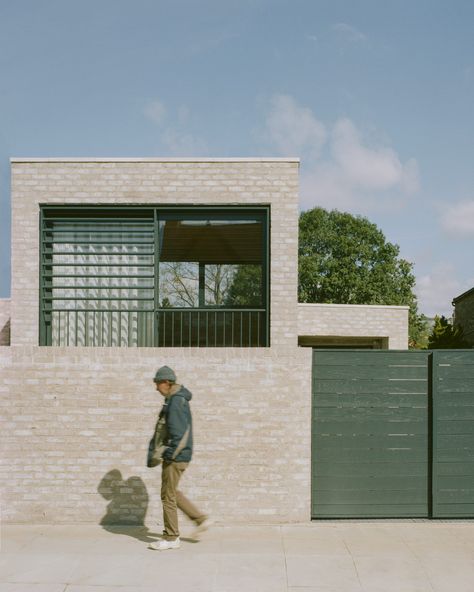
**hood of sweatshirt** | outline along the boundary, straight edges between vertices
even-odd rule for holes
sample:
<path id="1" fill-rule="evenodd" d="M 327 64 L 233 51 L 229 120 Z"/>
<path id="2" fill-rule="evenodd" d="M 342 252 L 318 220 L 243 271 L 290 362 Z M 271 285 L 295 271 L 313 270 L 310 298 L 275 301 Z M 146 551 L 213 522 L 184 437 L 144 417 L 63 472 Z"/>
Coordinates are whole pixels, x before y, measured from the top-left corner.
<path id="1" fill-rule="evenodd" d="M 172 395 L 175 396 L 180 396 L 184 397 L 189 402 L 192 398 L 192 394 L 187 388 L 180 384 L 180 388 Z"/>

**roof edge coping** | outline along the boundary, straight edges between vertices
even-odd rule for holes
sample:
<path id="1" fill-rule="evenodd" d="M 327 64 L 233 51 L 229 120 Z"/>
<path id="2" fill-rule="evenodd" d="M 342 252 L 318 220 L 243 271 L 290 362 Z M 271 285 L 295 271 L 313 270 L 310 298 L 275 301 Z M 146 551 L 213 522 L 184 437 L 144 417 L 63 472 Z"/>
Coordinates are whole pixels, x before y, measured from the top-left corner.
<path id="1" fill-rule="evenodd" d="M 73 163 L 77 162 L 84 163 L 98 163 L 133 162 L 137 163 L 141 162 L 188 163 L 209 163 L 254 162 L 285 162 L 300 163 L 300 157 L 10 157 L 10 163 L 65 163 Z"/>
<path id="2" fill-rule="evenodd" d="M 453 304 L 457 303 L 460 300 L 474 292 L 474 287 L 464 292 L 458 296 L 453 298 L 452 303 Z"/>
<path id="3" fill-rule="evenodd" d="M 298 303 L 298 307 L 325 307 L 344 308 L 363 307 L 367 308 L 386 309 L 394 309 L 409 310 L 410 306 L 400 305 L 383 305 L 361 304 L 348 304 L 326 303 Z"/>

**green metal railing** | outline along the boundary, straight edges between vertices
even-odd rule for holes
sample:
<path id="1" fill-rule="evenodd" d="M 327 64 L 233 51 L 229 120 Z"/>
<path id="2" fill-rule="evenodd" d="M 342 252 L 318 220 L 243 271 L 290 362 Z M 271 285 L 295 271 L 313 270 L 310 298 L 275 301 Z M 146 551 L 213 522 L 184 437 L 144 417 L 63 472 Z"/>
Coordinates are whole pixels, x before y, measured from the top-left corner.
<path id="1" fill-rule="evenodd" d="M 158 326 L 158 345 L 166 347 L 182 347 L 186 346 L 199 347 L 251 347 L 264 346 L 267 341 L 265 326 L 266 313 L 264 309 L 222 309 L 199 308 L 195 309 L 162 309 L 157 312 Z"/>
<path id="2" fill-rule="evenodd" d="M 174 310 L 164 309 L 156 311 L 132 310 L 121 310 L 105 308 L 101 310 L 91 309 L 51 310 L 51 346 L 62 346 L 130 347 L 134 346 L 149 347 L 154 346 L 155 325 L 158 333 L 158 346 L 165 347 L 255 347 L 264 346 L 266 342 L 264 309 L 241 310 L 199 309 L 178 309 Z"/>

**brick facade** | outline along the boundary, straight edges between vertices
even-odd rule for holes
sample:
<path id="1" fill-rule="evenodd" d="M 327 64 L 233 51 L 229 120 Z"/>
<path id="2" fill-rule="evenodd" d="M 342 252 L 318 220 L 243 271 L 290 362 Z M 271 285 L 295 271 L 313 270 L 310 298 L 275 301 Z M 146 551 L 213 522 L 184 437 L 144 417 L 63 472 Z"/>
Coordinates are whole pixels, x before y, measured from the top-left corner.
<path id="1" fill-rule="evenodd" d="M 352 344 L 356 347 L 363 345 L 392 349 L 408 349 L 408 306 L 356 305 L 316 304 L 298 304 L 298 333 L 301 342 L 307 339 L 308 344 L 315 345 L 344 343 L 348 345 Z"/>
<path id="2" fill-rule="evenodd" d="M 310 519 L 310 383 L 311 349 L 293 348 L 283 356 L 273 349 L 210 349 L 98 348 L 42 348 L 30 346 L 14 346 L 3 350 L 1 355 L 3 436 L 2 519 L 7 522 L 44 522 L 48 523 L 101 522 L 110 501 L 97 492 L 102 481 L 111 471 L 118 471 L 137 499 L 148 504 L 147 521 L 161 521 L 160 469 L 145 468 L 146 448 L 162 401 L 152 382 L 153 372 L 165 362 L 174 368 L 179 378 L 193 393 L 192 406 L 195 436 L 195 456 L 183 481 L 183 488 L 195 502 L 217 520 L 235 522 L 269 522 L 306 521 Z M 135 504 L 128 502 L 120 517 L 135 512 Z M 288 367 L 297 378 L 288 379 Z"/>
<path id="3" fill-rule="evenodd" d="M 12 162 L 12 245 L 11 344 L 16 345 L 38 345 L 38 314 L 39 258 L 31 255 L 38 253 L 39 235 L 39 205 L 43 204 L 204 205 L 271 205 L 271 256 L 276 265 L 271 265 L 271 344 L 277 347 L 296 344 L 297 265 L 298 215 L 298 161 L 256 159 L 191 161 L 136 160 L 90 161 L 39 160 L 31 162 L 17 159 Z"/>
<path id="4" fill-rule="evenodd" d="M 192 406 L 195 423 L 195 456 L 183 483 L 190 497 L 218 520 L 280 522 L 310 519 L 310 450 L 311 350 L 297 347 L 296 305 L 297 299 L 298 162 L 294 160 L 242 160 L 172 161 L 154 159 L 114 161 L 12 161 L 12 346 L 1 351 L 4 430 L 3 520 L 14 522 L 65 522 L 100 521 L 111 501 L 101 496 L 107 475 L 119 476 L 142 506 L 148 504 L 147 518 L 160 520 L 159 470 L 144 467 L 146 447 L 161 401 L 150 381 L 158 365 L 170 364 L 194 395 Z M 78 348 L 38 347 L 39 236 L 39 204 L 139 204 L 270 205 L 271 235 L 271 347 L 246 349 Z M 297 379 L 288 380 L 288 369 L 296 370 Z M 135 511 L 129 497 L 124 505 L 127 511 Z M 298 439 L 293 436 L 294 426 L 298 426 Z"/>
<path id="5" fill-rule="evenodd" d="M 455 308 L 454 313 L 454 323 L 462 327 L 465 340 L 471 345 L 474 346 L 474 288 L 453 299 L 453 304 Z"/>
<path id="6" fill-rule="evenodd" d="M 337 310 L 327 307 L 310 308 L 297 304 L 298 161 L 294 159 L 13 159 L 12 164 L 12 259 L 11 346 L 0 349 L 2 408 L 2 520 L 9 522 L 101 522 L 112 507 L 121 512 L 121 519 L 145 517 L 146 521 L 160 520 L 159 469 L 145 468 L 146 448 L 161 401 L 151 381 L 156 368 L 164 363 L 174 368 L 179 378 L 194 394 L 192 405 L 195 427 L 195 455 L 182 485 L 192 499 L 219 522 L 297 522 L 310 520 L 311 472 L 311 348 L 298 347 L 298 336 L 314 331 L 329 335 L 362 334 L 386 339 L 388 347 L 406 347 L 406 311 L 395 307 L 391 318 L 387 307 L 342 310 L 339 322 Z M 124 348 L 38 347 L 39 250 L 39 204 L 110 205 L 270 205 L 270 348 Z"/>

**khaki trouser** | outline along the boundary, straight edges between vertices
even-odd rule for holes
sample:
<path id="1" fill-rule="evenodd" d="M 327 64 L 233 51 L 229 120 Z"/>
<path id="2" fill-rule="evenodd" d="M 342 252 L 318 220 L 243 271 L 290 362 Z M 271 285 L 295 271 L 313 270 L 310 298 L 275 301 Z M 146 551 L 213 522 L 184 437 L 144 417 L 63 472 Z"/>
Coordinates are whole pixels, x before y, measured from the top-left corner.
<path id="1" fill-rule="evenodd" d="M 177 509 L 179 509 L 192 520 L 199 524 L 204 521 L 205 517 L 177 488 L 182 475 L 189 463 L 181 462 L 163 461 L 162 470 L 162 476 L 161 497 L 163 508 L 164 529 L 163 536 L 166 539 L 173 540 L 179 537 L 179 533 Z"/>

